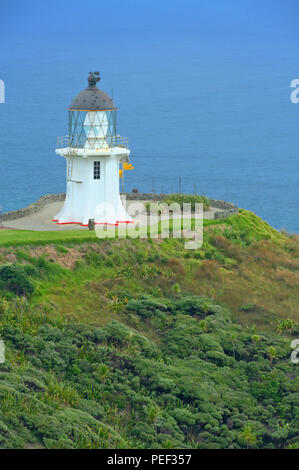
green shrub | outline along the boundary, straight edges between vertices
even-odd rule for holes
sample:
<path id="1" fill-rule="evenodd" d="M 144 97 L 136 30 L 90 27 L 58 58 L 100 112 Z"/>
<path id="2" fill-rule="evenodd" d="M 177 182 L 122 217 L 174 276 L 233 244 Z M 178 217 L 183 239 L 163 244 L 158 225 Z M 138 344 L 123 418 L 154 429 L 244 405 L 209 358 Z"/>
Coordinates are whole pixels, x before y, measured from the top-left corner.
<path id="1" fill-rule="evenodd" d="M 203 206 L 204 210 L 208 210 L 210 206 L 210 204 L 209 199 L 203 196 L 199 195 L 198 196 L 186 194 L 171 194 L 161 201 L 166 204 L 170 205 L 173 203 L 177 203 L 182 206 L 184 202 L 185 203 L 190 203 L 191 205 L 192 210 L 194 211 L 196 202 L 197 203 L 203 203 Z"/>
<path id="2" fill-rule="evenodd" d="M 23 268 L 16 264 L 6 264 L 0 267 L 0 288 L 10 291 L 19 296 L 25 296 L 29 297 L 33 293 L 34 289 L 33 285 L 26 275 Z"/>

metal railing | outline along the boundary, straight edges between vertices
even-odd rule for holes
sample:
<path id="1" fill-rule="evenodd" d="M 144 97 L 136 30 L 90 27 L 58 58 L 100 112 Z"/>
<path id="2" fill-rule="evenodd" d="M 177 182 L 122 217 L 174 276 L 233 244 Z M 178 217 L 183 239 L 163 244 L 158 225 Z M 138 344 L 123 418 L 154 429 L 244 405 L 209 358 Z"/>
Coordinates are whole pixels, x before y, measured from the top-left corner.
<path id="1" fill-rule="evenodd" d="M 57 139 L 57 148 L 60 149 L 67 147 L 70 147 L 70 139 L 68 135 L 64 136 L 58 136 Z"/>
<path id="2" fill-rule="evenodd" d="M 112 137 L 112 146 L 127 148 L 128 148 L 129 143 L 128 141 L 128 137 L 125 137 L 118 135 Z"/>
<path id="3" fill-rule="evenodd" d="M 97 145 L 104 141 L 108 144 L 108 148 L 119 147 L 128 148 L 128 137 L 124 137 L 119 135 L 117 135 L 110 138 L 104 139 L 89 138 L 87 139 L 89 143 L 93 142 L 93 147 L 90 149 L 106 148 Z M 68 148 L 70 153 L 76 153 L 80 149 L 84 148 L 85 143 L 75 144 L 72 142 L 69 135 L 61 136 L 57 137 L 57 149 L 64 149 Z"/>

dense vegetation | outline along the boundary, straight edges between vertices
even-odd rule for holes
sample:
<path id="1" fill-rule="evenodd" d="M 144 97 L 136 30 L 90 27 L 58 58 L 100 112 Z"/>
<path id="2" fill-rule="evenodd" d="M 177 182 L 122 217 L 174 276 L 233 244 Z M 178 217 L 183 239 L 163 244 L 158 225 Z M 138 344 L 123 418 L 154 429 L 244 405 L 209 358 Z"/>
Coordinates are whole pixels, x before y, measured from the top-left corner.
<path id="1" fill-rule="evenodd" d="M 298 366 L 290 361 L 290 341 L 298 336 L 298 302 L 299 243 L 297 238 L 278 233 L 253 214 L 243 211 L 238 215 L 205 227 L 204 246 L 198 250 L 185 250 L 183 240 L 135 240 L 57 239 L 43 246 L 29 235 L 24 246 L 14 243 L 0 249 L 0 335 L 6 346 L 6 362 L 0 365 L 0 448 L 8 448 L 133 448 L 298 448 L 299 393 Z"/>

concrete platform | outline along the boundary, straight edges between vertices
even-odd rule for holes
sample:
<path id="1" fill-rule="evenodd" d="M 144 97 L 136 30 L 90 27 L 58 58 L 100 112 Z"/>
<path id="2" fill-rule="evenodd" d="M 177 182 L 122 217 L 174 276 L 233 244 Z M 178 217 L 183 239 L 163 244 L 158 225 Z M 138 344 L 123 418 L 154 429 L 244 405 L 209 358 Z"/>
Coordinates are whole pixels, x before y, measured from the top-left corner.
<path id="1" fill-rule="evenodd" d="M 8 229 L 6 228 L 23 230 L 42 231 L 56 231 L 79 230 L 88 230 L 88 227 L 83 227 L 77 224 L 60 225 L 52 221 L 53 216 L 58 213 L 63 206 L 63 202 L 51 202 L 43 207 L 41 210 L 32 214 L 18 219 L 6 221 L 2 224 L 3 229 Z M 211 206 L 208 212 L 204 212 L 204 219 L 214 219 L 214 213 L 220 209 Z M 151 201 L 141 201 L 127 200 L 127 207 L 136 202 L 141 202 L 145 203 Z M 145 214 L 137 219 L 145 223 L 146 219 Z"/>

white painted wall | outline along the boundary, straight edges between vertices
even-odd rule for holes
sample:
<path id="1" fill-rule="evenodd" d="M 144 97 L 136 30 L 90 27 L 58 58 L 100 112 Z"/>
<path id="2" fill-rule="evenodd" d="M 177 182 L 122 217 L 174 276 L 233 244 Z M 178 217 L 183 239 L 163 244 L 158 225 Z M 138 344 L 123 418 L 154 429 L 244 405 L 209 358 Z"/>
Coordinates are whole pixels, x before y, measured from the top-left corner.
<path id="1" fill-rule="evenodd" d="M 76 155 L 72 157 L 62 151 L 56 151 L 66 157 L 67 165 L 67 180 L 70 179 L 73 181 L 67 181 L 67 191 L 65 203 L 61 211 L 54 218 L 59 224 L 74 223 L 78 223 L 84 225 L 88 225 L 89 219 L 94 219 L 96 223 L 108 223 L 115 224 L 119 222 L 128 222 L 133 220 L 126 212 L 122 205 L 119 192 L 119 167 L 120 159 L 130 153 L 128 149 L 116 148 L 108 152 L 103 149 L 98 152 L 83 150 L 80 155 Z M 101 176 L 99 180 L 94 180 L 94 161 L 101 161 Z M 103 211 L 103 203 L 106 207 Z"/>

